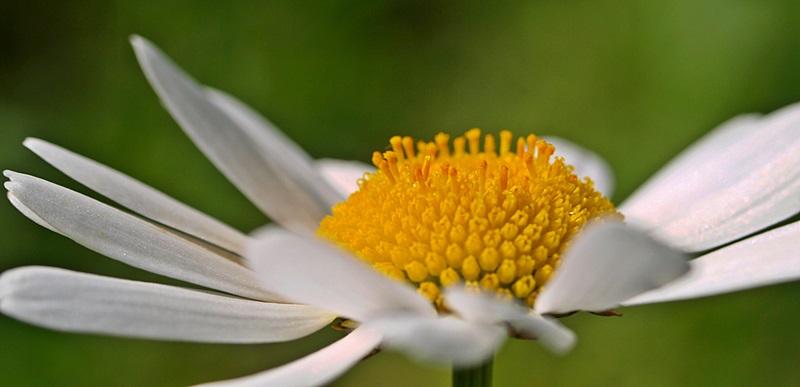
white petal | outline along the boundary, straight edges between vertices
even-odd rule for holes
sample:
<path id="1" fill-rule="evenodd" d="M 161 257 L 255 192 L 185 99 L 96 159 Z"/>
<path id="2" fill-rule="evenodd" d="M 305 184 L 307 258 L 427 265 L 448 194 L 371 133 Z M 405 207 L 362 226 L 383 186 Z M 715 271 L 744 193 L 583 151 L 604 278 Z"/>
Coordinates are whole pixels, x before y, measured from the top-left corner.
<path id="1" fill-rule="evenodd" d="M 24 145 L 59 170 L 82 184 L 120 204 L 146 217 L 236 253 L 242 255 L 247 236 L 236 230 L 130 177 L 94 161 L 42 140 L 30 138 L 25 140 Z"/>
<path id="2" fill-rule="evenodd" d="M 651 229 L 655 236 L 690 251 L 702 251 L 737 239 L 769 226 L 800 212 L 800 103 L 782 109 L 762 118 L 754 116 L 739 117 L 725 123 L 683 152 L 661 170 L 619 207 L 629 221 Z"/>
<path id="3" fill-rule="evenodd" d="M 0 277 L 0 312 L 29 323 L 57 330 L 156 339 L 203 342 L 232 343 L 260 343 L 292 340 L 312 333 L 330 323 L 334 316 L 315 308 L 302 305 L 265 303 L 170 286 L 111 278 L 48 267 L 23 267 L 4 272 Z"/>
<path id="4" fill-rule="evenodd" d="M 264 229 L 249 246 L 246 257 L 265 288 L 278 291 L 293 301 L 316 306 L 362 322 L 386 315 L 401 312 L 435 317 L 436 312 L 428 300 L 415 292 L 411 287 L 386 277 L 340 250 L 320 240 L 300 236 L 283 229 L 273 227 Z"/>
<path id="5" fill-rule="evenodd" d="M 10 192 L 7 192 L 7 197 L 12 204 L 24 215 L 33 221 L 41 226 L 46 228 L 54 232 L 58 233 L 58 231 L 51 225 L 46 222 L 23 204 Z"/>
<path id="6" fill-rule="evenodd" d="M 305 189 L 323 203 L 326 208 L 330 208 L 344 199 L 347 195 L 341 195 L 336 188 L 330 185 L 326 179 L 322 179 L 311 157 L 301 148 L 264 117 L 241 101 L 226 93 L 212 88 L 206 88 L 207 99 L 224 112 L 256 143 L 256 147 L 269 166 L 280 178 Z"/>
<path id="7" fill-rule="evenodd" d="M 690 262 L 691 270 L 689 274 L 663 287 L 640 295 L 622 303 L 626 305 L 636 305 L 702 297 L 796 280 L 800 279 L 800 222 L 796 222 L 734 244 L 700 257 Z"/>
<path id="8" fill-rule="evenodd" d="M 344 197 L 348 197 L 352 193 L 358 190 L 358 180 L 363 178 L 364 174 L 374 172 L 375 168 L 369 165 L 355 161 L 346 161 L 331 159 L 321 159 L 316 162 L 316 166 L 321 176 Z"/>
<path id="9" fill-rule="evenodd" d="M 258 207 L 274 220 L 291 229 L 303 232 L 313 232 L 336 200 L 331 197 L 338 196 L 333 189 L 319 190 L 315 188 L 326 183 L 316 176 L 305 154 L 299 154 L 295 145 L 267 125 L 258 127 L 250 111 L 244 112 L 241 107 L 215 93 L 208 92 L 178 68 L 150 42 L 135 35 L 131 40 L 141 66 L 151 84 L 173 117 L 201 150 L 233 184 Z"/>
<path id="10" fill-rule="evenodd" d="M 612 169 L 604 159 L 595 153 L 563 138 L 546 136 L 545 139 L 556 147 L 555 156 L 560 156 L 564 158 L 566 163 L 573 166 L 576 174 L 580 178 L 590 177 L 593 180 L 596 190 L 609 198 L 613 195 L 615 183 L 614 174 Z"/>
<path id="11" fill-rule="evenodd" d="M 260 373 L 236 379 L 205 384 L 203 386 L 212 387 L 250 387 L 273 386 L 310 386 L 325 385 L 348 370 L 369 354 L 381 344 L 382 336 L 379 330 L 363 327 L 359 327 L 342 339 L 317 352 L 295 361 Z"/>
<path id="12" fill-rule="evenodd" d="M 545 346 L 552 351 L 559 354 L 565 354 L 574 348 L 576 341 L 576 335 L 572 331 L 560 324 L 557 320 L 547 317 L 543 317 L 527 308 L 490 297 L 484 294 L 475 294 L 461 287 L 447 289 L 445 298 L 447 306 L 464 319 L 468 321 L 490 324 L 502 323 L 508 325 L 515 335 L 538 340 Z"/>
<path id="13" fill-rule="evenodd" d="M 24 214 L 33 214 L 59 233 L 95 251 L 135 267 L 166 276 L 249 298 L 264 300 L 280 300 L 280 297 L 261 288 L 251 271 L 221 255 L 217 250 L 194 242 L 156 225 L 113 208 L 83 195 L 38 178 L 5 170 L 4 175 L 12 179 L 4 185 L 26 210 Z"/>
<path id="14" fill-rule="evenodd" d="M 384 332 L 386 348 L 401 351 L 415 359 L 426 363 L 451 364 L 458 366 L 473 366 L 484 362 L 493 356 L 498 347 L 503 343 L 506 337 L 505 330 L 497 326 L 478 323 L 473 323 L 452 317 L 436 318 L 423 317 L 410 315 L 397 315 L 365 323 L 365 326 L 378 327 Z"/>
<path id="15" fill-rule="evenodd" d="M 546 316 L 542 316 L 534 311 L 530 311 L 525 317 L 509 321 L 510 326 L 518 334 L 525 336 L 534 337 L 552 352 L 561 355 L 568 353 L 575 347 L 577 340 L 576 334 L 571 330 L 563 326 L 557 319 Z"/>
<path id="16" fill-rule="evenodd" d="M 686 259 L 681 253 L 651 239 L 638 231 L 619 223 L 589 225 L 566 253 L 560 266 L 538 296 L 534 308 L 539 314 L 552 313 L 564 313 L 578 310 L 593 311 L 604 311 L 618 306 L 621 302 L 641 293 L 661 286 L 686 273 L 689 269 Z"/>

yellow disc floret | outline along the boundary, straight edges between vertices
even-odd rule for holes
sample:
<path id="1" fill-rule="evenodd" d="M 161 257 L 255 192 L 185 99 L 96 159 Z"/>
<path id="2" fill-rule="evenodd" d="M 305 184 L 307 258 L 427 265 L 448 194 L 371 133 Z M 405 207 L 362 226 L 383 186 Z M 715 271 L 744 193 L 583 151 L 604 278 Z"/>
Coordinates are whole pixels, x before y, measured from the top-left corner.
<path id="1" fill-rule="evenodd" d="M 390 149 L 384 153 L 374 152 L 372 160 L 378 170 L 359 180 L 359 190 L 334 208 L 322 222 L 318 233 L 353 252 L 377 270 L 391 277 L 413 283 L 420 292 L 441 308 L 442 304 L 441 288 L 464 281 L 469 286 L 497 292 L 499 296 L 515 297 L 532 306 L 539 291 L 559 265 L 561 254 L 572 239 L 587 222 L 602 215 L 619 217 L 610 201 L 594 190 L 591 179 L 580 180 L 562 158 L 553 156 L 555 147 L 533 135 L 517 139 L 516 148 L 512 150 L 512 134 L 507 131 L 500 132 L 499 151 L 492 135 L 485 135 L 482 150 L 480 129 L 473 129 L 453 140 L 452 152 L 448 135 L 439 133 L 432 142 L 415 142 L 409 137 L 392 137 Z"/>

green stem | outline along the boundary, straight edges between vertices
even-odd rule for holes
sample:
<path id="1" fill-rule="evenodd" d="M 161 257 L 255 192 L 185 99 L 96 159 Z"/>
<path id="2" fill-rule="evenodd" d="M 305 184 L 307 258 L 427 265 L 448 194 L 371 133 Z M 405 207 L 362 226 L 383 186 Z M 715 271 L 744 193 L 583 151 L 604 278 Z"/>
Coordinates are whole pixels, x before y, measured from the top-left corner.
<path id="1" fill-rule="evenodd" d="M 492 375 L 493 359 L 491 358 L 484 363 L 471 368 L 453 368 L 452 379 L 452 387 L 492 387 Z"/>

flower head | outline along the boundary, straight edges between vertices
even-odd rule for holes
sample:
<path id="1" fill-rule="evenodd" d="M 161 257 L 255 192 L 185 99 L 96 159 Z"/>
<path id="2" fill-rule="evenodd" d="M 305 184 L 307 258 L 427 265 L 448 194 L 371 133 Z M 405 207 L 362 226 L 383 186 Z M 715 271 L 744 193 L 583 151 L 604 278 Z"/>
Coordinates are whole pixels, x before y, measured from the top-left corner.
<path id="1" fill-rule="evenodd" d="M 498 151 L 493 135 L 487 135 L 481 150 L 479 129 L 473 129 L 454 140 L 454 148 L 451 153 L 448 135 L 440 133 L 433 142 L 415 142 L 409 137 L 392 137 L 390 151 L 372 155 L 377 171 L 359 180 L 361 186 L 347 200 L 333 207 L 333 214 L 322 221 L 319 233 L 353 252 L 378 270 L 394 278 L 410 282 L 443 310 L 442 288 L 462 282 L 520 300 L 532 308 L 539 292 L 557 267 L 569 243 L 589 221 L 618 215 L 610 201 L 594 190 L 591 179 L 579 180 L 570 166 L 560 157 L 552 159 L 555 147 L 533 135 L 517 138 L 515 152 L 511 149 L 512 133 L 501 131 Z"/>
<path id="2" fill-rule="evenodd" d="M 376 349 L 397 349 L 426 361 L 473 365 L 489 358 L 507 336 L 534 338 L 558 353 L 573 347 L 576 336 L 551 316 L 578 311 L 601 312 L 619 306 L 703 296 L 800 278 L 800 223 L 789 224 L 686 262 L 685 252 L 711 249 L 763 229 L 800 212 L 800 108 L 793 106 L 765 117 L 733 120 L 693 147 L 620 206 L 628 227 L 612 204 L 594 187 L 609 187 L 604 167 L 590 154 L 568 143 L 556 147 L 531 135 L 514 142 L 510 132 L 501 132 L 499 142 L 473 129 L 452 142 L 442 133 L 429 143 L 393 136 L 388 151 L 372 155 L 375 168 L 351 163 L 314 161 L 268 122 L 236 99 L 196 84 L 148 41 L 135 36 L 132 41 L 143 70 L 167 109 L 200 149 L 248 198 L 277 223 L 247 236 L 125 175 L 47 142 L 30 138 L 24 144 L 67 175 L 139 215 L 132 215 L 37 177 L 6 171 L 8 198 L 28 218 L 87 247 L 133 266 L 215 290 L 205 291 L 102 277 L 52 268 L 30 267 L 10 270 L 0 275 L 0 311 L 18 319 L 55 329 L 160 339 L 239 343 L 284 341 L 304 336 L 333 322 L 352 331 L 345 338 L 307 357 L 281 367 L 238 380 L 244 384 L 320 384 L 330 381 Z M 602 172 L 595 182 L 584 176 L 570 158 Z M 558 152 L 576 153 L 584 158 L 556 157 Z"/>

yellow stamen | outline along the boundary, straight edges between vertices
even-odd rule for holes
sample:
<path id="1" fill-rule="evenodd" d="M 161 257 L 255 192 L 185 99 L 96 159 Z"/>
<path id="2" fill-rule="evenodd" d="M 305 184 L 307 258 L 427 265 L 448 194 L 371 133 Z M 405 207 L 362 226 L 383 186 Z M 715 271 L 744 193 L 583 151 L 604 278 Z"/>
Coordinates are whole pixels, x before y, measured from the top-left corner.
<path id="1" fill-rule="evenodd" d="M 466 139 L 464 137 L 460 136 L 460 137 L 455 138 L 453 142 L 455 156 L 460 156 L 464 154 L 465 150 L 466 143 Z"/>
<path id="2" fill-rule="evenodd" d="M 396 136 L 390 139 L 391 151 L 373 153 L 372 162 L 378 169 L 360 181 L 360 189 L 332 210 L 333 214 L 322 221 L 319 234 L 350 250 L 387 276 L 412 283 L 437 307 L 442 308 L 442 288 L 465 281 L 468 288 L 494 292 L 501 298 L 516 298 L 532 307 L 540 290 L 559 267 L 561 255 L 571 241 L 589 221 L 600 220 L 602 215 L 620 218 L 611 203 L 594 189 L 590 179 L 579 180 L 562 158 L 553 156 L 555 147 L 533 135 L 518 138 L 512 154 L 513 137 L 509 131 L 501 131 L 498 146 L 493 135 L 486 135 L 481 150 L 479 129 L 470 129 L 464 136 L 455 138 L 451 152 L 448 135 L 439 133 L 432 142 L 414 142 L 413 138 Z"/>
<path id="3" fill-rule="evenodd" d="M 484 152 L 487 154 L 495 155 L 496 146 L 494 138 L 491 134 L 487 134 L 485 137 L 484 148 Z"/>
<path id="4" fill-rule="evenodd" d="M 449 148 L 449 135 L 443 133 L 439 133 L 434 137 L 439 153 L 443 157 L 449 157 L 450 153 Z"/>
<path id="5" fill-rule="evenodd" d="M 506 130 L 500 132 L 501 143 L 500 148 L 500 156 L 504 156 L 509 153 L 510 149 L 511 143 L 513 136 L 511 132 Z"/>
<path id="6" fill-rule="evenodd" d="M 460 279 L 458 272 L 451 267 L 446 268 L 441 274 L 439 279 L 442 286 L 448 286 L 457 283 Z"/>
<path id="7" fill-rule="evenodd" d="M 402 138 L 402 145 L 405 152 L 405 156 L 409 159 L 413 159 L 415 155 L 414 147 L 414 143 L 413 139 L 409 136 L 406 136 Z"/>
<path id="8" fill-rule="evenodd" d="M 404 157 L 402 145 L 402 138 L 399 136 L 393 136 L 390 140 L 390 144 L 394 153 L 398 159 L 398 161 L 403 161 Z"/>
<path id="9" fill-rule="evenodd" d="M 418 292 L 428 298 L 431 302 L 436 302 L 440 295 L 440 289 L 435 283 L 431 282 L 424 282 L 418 287 Z"/>
<path id="10" fill-rule="evenodd" d="M 474 156 L 479 153 L 480 129 L 475 128 L 466 132 L 465 136 L 468 140 L 469 144 L 470 155 Z"/>

